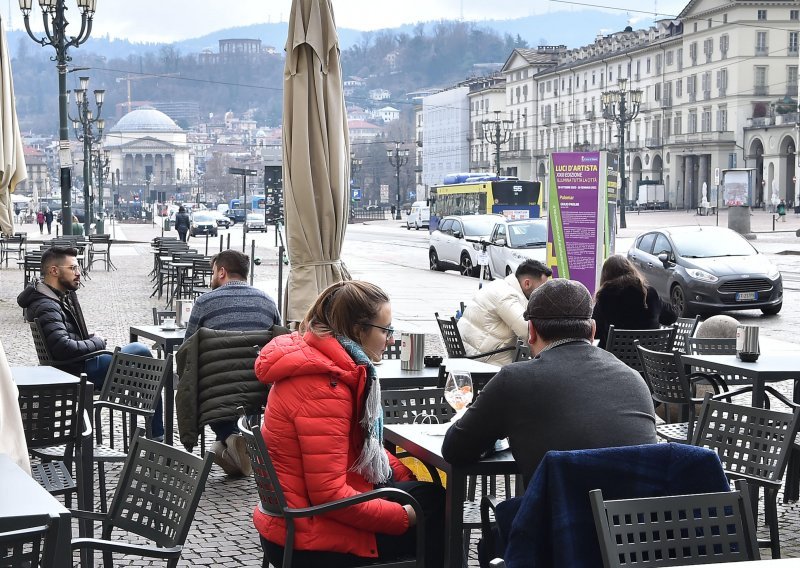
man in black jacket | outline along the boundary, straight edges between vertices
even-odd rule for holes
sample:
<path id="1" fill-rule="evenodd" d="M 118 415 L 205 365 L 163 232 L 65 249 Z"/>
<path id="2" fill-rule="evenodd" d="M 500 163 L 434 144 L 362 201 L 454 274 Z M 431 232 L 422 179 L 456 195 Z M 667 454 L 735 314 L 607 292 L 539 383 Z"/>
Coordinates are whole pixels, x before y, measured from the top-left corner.
<path id="1" fill-rule="evenodd" d="M 179 206 L 178 212 L 175 216 L 175 228 L 179 235 L 180 240 L 186 242 L 187 240 L 187 233 L 191 226 L 191 220 L 184 206 Z"/>
<path id="2" fill-rule="evenodd" d="M 17 297 L 18 305 L 26 310 L 27 321 L 38 319 L 49 350 L 56 361 L 65 361 L 104 350 L 106 346 L 106 340 L 98 334 L 89 333 L 75 290 L 80 286 L 81 270 L 77 260 L 77 249 L 55 246 L 43 251 L 41 263 L 42 279 L 33 281 Z M 56 366 L 72 374 L 86 373 L 88 378 L 98 389 L 102 386 L 112 359 L 111 354 L 101 353 L 84 361 Z M 149 346 L 140 343 L 131 343 L 121 348 L 122 352 L 144 356 L 152 356 Z M 163 437 L 162 407 L 160 401 L 153 417 L 152 429 L 154 438 Z"/>

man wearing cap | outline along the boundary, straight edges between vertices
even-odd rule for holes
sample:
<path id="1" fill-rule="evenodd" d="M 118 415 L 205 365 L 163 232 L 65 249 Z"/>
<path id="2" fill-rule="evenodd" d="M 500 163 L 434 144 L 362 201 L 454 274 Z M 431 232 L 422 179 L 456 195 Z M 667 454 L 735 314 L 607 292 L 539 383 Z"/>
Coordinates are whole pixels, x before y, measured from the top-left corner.
<path id="1" fill-rule="evenodd" d="M 462 465 L 476 461 L 499 439 L 508 437 L 512 453 L 526 485 L 546 451 L 597 448 L 656 443 L 654 408 L 649 389 L 641 376 L 611 354 L 592 345 L 595 330 L 590 293 L 581 283 L 564 279 L 555 279 L 547 282 L 532 292 L 524 316 L 528 323 L 528 339 L 533 359 L 506 366 L 489 382 L 464 415 L 447 432 L 442 449 L 443 457 L 453 464 Z"/>
<path id="2" fill-rule="evenodd" d="M 531 293 L 552 275 L 551 269 L 539 261 L 529 259 L 522 262 L 514 273 L 486 285 L 476 293 L 471 302 L 458 322 L 458 327 L 467 355 L 475 355 L 507 348 L 506 350 L 481 359 L 486 362 L 501 366 L 513 362 L 517 338 L 525 339 L 527 335 L 527 325 L 523 317 Z"/>

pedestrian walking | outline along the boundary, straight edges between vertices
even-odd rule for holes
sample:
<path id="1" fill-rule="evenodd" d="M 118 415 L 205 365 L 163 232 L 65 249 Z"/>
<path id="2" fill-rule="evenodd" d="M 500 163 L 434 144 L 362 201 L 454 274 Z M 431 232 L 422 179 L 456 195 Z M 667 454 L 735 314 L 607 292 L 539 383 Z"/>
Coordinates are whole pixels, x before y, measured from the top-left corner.
<path id="1" fill-rule="evenodd" d="M 187 242 L 187 234 L 190 228 L 191 221 L 184 207 L 180 205 L 178 212 L 175 216 L 175 228 L 179 235 L 180 241 Z"/>
<path id="2" fill-rule="evenodd" d="M 786 206 L 785 202 L 782 198 L 777 206 L 777 212 L 779 217 L 779 221 L 784 222 L 785 222 L 786 214 Z"/>
<path id="3" fill-rule="evenodd" d="M 44 219 L 47 227 L 48 235 L 52 234 L 51 233 L 52 224 L 53 220 L 53 212 L 48 208 L 47 208 L 44 215 Z"/>
<path id="4" fill-rule="evenodd" d="M 44 213 L 40 210 L 39 212 L 38 210 L 36 217 L 36 221 L 38 225 L 40 230 L 40 234 L 43 234 L 44 223 L 45 219 Z"/>

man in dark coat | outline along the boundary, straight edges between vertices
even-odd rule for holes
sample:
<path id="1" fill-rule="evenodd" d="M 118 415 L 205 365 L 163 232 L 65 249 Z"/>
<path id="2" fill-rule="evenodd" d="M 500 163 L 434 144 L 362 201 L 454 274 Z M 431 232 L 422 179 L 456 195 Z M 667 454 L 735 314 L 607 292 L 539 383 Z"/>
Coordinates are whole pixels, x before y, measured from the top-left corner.
<path id="1" fill-rule="evenodd" d="M 178 212 L 175 216 L 175 228 L 179 235 L 180 240 L 186 242 L 187 240 L 187 234 L 190 228 L 191 224 L 191 220 L 184 207 L 180 205 Z"/>
<path id="2" fill-rule="evenodd" d="M 106 340 L 98 334 L 89 332 L 75 291 L 80 287 L 81 270 L 77 260 L 77 249 L 55 246 L 43 251 L 41 263 L 43 279 L 32 281 L 17 297 L 18 306 L 26 310 L 26 318 L 29 322 L 38 319 L 46 343 L 51 354 L 56 361 L 65 361 L 99 352 L 96 356 L 87 358 L 83 362 L 55 365 L 63 370 L 72 374 L 86 373 L 89 380 L 98 388 L 102 386 L 112 359 L 109 353 L 101 353 L 106 347 Z M 162 406 L 159 401 L 152 423 L 152 434 L 154 438 L 163 438 L 163 427 Z M 141 343 L 131 343 L 121 348 L 122 352 L 144 356 L 152 356 L 149 347 Z"/>
<path id="3" fill-rule="evenodd" d="M 51 233 L 52 224 L 53 220 L 53 212 L 48 208 L 45 212 L 45 222 L 47 227 L 48 235 L 52 234 Z"/>

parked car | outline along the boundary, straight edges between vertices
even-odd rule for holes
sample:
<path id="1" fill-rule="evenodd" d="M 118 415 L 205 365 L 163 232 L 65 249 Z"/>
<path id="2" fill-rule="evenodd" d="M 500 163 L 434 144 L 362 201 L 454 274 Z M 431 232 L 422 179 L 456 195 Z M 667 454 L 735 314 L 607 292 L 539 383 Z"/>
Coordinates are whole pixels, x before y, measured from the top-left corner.
<path id="1" fill-rule="evenodd" d="M 233 224 L 240 222 L 244 222 L 246 215 L 245 209 L 241 208 L 237 208 L 233 209 L 229 209 L 225 214 L 231 220 Z"/>
<path id="2" fill-rule="evenodd" d="M 417 201 L 412 204 L 410 212 L 406 219 L 407 225 L 407 229 L 410 230 L 412 226 L 418 231 L 421 227 L 429 228 L 430 214 L 430 208 L 426 201 Z"/>
<path id="3" fill-rule="evenodd" d="M 515 272 L 518 266 L 526 259 L 534 259 L 546 264 L 547 224 L 547 220 L 539 218 L 510 221 L 504 219 L 496 224 L 490 237 L 492 245 L 488 247 L 489 267 L 492 274 L 497 277 L 506 276 Z"/>
<path id="4" fill-rule="evenodd" d="M 210 210 L 206 212 L 213 217 L 218 227 L 228 228 L 233 224 L 232 220 L 218 210 Z"/>
<path id="5" fill-rule="evenodd" d="M 264 213 L 262 212 L 255 213 L 247 213 L 247 228 L 248 232 L 253 231 L 257 231 L 266 232 L 267 230 Z"/>
<path id="6" fill-rule="evenodd" d="M 722 227 L 685 226 L 661 229 L 648 232 L 637 237 L 627 255 L 664 300 L 670 302 L 679 316 L 685 317 L 696 313 L 711 314 L 730 310 L 759 309 L 765 314 L 772 315 L 781 312 L 783 296 L 782 279 L 779 269 L 737 232 Z"/>
<path id="7" fill-rule="evenodd" d="M 462 275 L 471 276 L 479 276 L 479 271 L 474 268 L 478 266 L 477 255 L 483 249 L 479 243 L 470 241 L 488 240 L 494 226 L 505 218 L 501 215 L 493 215 L 484 215 L 446 216 L 441 219 L 437 230 L 433 231 L 430 236 L 429 260 L 430 270 L 445 270 L 449 268 L 458 269 Z"/>
<path id="8" fill-rule="evenodd" d="M 194 213 L 191 218 L 190 232 L 190 236 L 194 237 L 201 234 L 207 234 L 211 236 L 218 236 L 218 231 L 216 221 L 206 210 L 202 212 Z"/>

